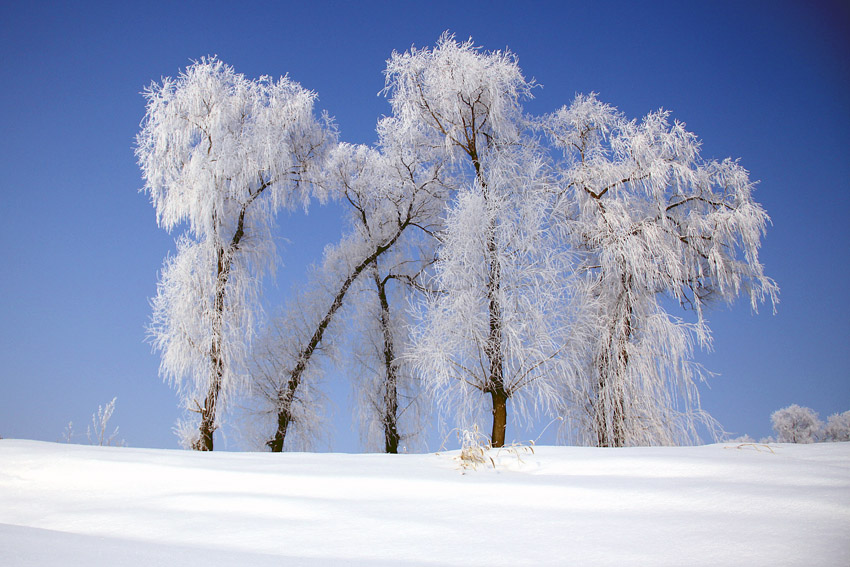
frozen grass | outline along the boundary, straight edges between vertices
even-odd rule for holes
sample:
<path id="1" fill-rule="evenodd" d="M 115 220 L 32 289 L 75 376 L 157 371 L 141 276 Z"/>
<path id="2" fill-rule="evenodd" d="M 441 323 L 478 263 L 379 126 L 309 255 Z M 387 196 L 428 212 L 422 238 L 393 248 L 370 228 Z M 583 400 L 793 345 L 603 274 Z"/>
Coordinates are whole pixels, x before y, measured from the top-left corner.
<path id="1" fill-rule="evenodd" d="M 601 449 L 536 446 L 533 452 L 487 451 L 487 466 L 462 470 L 458 451 L 422 455 L 210 453 L 80 446 L 0 439 L 0 563 L 6 566 L 37 565 L 103 566 L 126 565 L 228 566 L 233 565 L 422 565 L 849 565 L 850 557 L 850 443 L 803 445 L 716 445 L 686 448 Z"/>

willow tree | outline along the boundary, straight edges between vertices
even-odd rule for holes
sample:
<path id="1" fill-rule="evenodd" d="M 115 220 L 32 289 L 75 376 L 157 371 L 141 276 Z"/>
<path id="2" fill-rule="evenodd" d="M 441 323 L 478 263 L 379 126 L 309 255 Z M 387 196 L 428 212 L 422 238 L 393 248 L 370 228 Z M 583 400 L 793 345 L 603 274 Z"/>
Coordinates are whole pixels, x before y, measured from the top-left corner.
<path id="1" fill-rule="evenodd" d="M 229 397 L 246 384 L 244 366 L 253 333 L 260 277 L 273 264 L 274 246 L 269 232 L 275 213 L 283 207 L 307 203 L 310 196 L 306 175 L 326 142 L 327 132 L 312 113 L 316 95 L 285 77 L 275 80 L 267 76 L 251 81 L 214 57 L 196 62 L 175 78 L 167 78 L 146 88 L 147 110 L 135 148 L 147 191 L 156 210 L 158 224 L 169 231 L 182 226 L 185 230 L 177 240 L 177 254 L 166 259 L 160 278 L 149 331 L 155 348 L 161 352 L 160 374 L 179 390 L 184 408 L 201 416 L 196 431 L 191 424 L 179 427 L 184 445 L 200 450 L 213 450 L 213 436 Z"/>
<path id="2" fill-rule="evenodd" d="M 563 344 L 555 306 L 561 292 L 553 265 L 537 255 L 546 238 L 546 172 L 523 113 L 522 100 L 530 98 L 533 82 L 525 79 L 513 54 L 506 51 L 485 52 L 468 41 L 461 44 L 445 33 L 433 49 L 415 49 L 393 54 L 386 68 L 386 89 L 400 133 L 411 147 L 437 148 L 452 162 L 452 183 L 457 195 L 448 211 L 434 270 L 433 288 L 440 290 L 421 305 L 420 320 L 411 356 L 423 379 L 442 400 L 441 407 L 455 407 L 464 428 L 489 408 L 492 417 L 491 444 L 496 447 L 504 445 L 509 399 L 526 418 L 533 408 L 548 405 L 553 399 L 551 368 L 562 360 L 558 355 Z"/>
<path id="3" fill-rule="evenodd" d="M 585 313 L 585 349 L 587 365 L 583 380 L 572 381 L 564 411 L 572 418 L 577 442 L 601 446 L 676 444 L 697 440 L 697 423 L 714 424 L 710 417 L 700 410 L 697 384 L 703 376 L 703 369 L 691 360 L 694 343 L 707 348 L 712 341 L 704 310 L 711 301 L 731 302 L 741 295 L 747 296 L 754 311 L 762 301 L 777 302 L 778 286 L 765 274 L 757 252 L 769 218 L 752 196 L 754 186 L 747 171 L 734 160 L 702 160 L 698 138 L 678 122 L 670 122 L 668 112 L 652 112 L 640 121 L 629 120 L 594 96 L 578 96 L 573 103 L 538 121 L 563 154 L 561 188 L 551 221 L 580 260 L 573 267 L 579 276 L 577 298 Z M 696 317 L 689 324 L 667 311 L 676 302 L 694 311 Z"/>

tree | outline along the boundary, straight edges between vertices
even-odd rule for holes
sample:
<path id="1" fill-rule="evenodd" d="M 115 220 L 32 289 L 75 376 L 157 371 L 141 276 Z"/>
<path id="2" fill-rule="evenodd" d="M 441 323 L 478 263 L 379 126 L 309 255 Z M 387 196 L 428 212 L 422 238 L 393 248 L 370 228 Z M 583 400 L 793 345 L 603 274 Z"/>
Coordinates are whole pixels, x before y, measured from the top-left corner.
<path id="1" fill-rule="evenodd" d="M 817 439 L 822 425 L 816 412 L 806 407 L 793 404 L 785 408 L 776 411 L 771 414 L 772 427 L 777 435 L 777 442 L 790 443 L 814 443 Z"/>
<path id="2" fill-rule="evenodd" d="M 748 174 L 735 160 L 705 161 L 700 156 L 698 139 L 678 122 L 670 123 L 668 111 L 652 112 L 639 122 L 628 119 L 592 95 L 577 97 L 573 103 L 540 120 L 539 125 L 563 153 L 560 195 L 553 208 L 553 224 L 560 230 L 565 243 L 578 255 L 573 268 L 578 276 L 576 298 L 583 309 L 586 360 L 588 364 L 583 379 L 571 383 L 566 410 L 579 441 L 600 446 L 676 444 L 697 439 L 695 422 L 714 423 L 700 408 L 696 383 L 703 378 L 703 370 L 691 361 L 693 343 L 710 348 L 711 335 L 702 310 L 712 300 L 732 301 L 740 295 L 747 295 L 754 310 L 767 299 L 776 304 L 778 288 L 765 274 L 758 258 L 760 239 L 770 218 L 752 197 L 753 185 Z M 671 301 L 693 309 L 697 320 L 689 324 L 666 311 Z"/>
<path id="3" fill-rule="evenodd" d="M 287 78 L 250 80 L 215 58 L 195 62 L 175 79 L 167 78 L 146 88 L 147 111 L 135 148 L 146 186 L 157 213 L 158 224 L 169 231 L 186 224 L 186 232 L 177 239 L 177 255 L 166 259 L 154 300 L 150 333 L 154 347 L 162 353 L 160 374 L 179 389 L 184 407 L 201 415 L 198 430 L 184 442 L 197 450 L 213 450 L 213 436 L 229 397 L 246 384 L 244 366 L 249 351 L 258 304 L 259 281 L 264 271 L 273 265 L 274 248 L 269 226 L 279 208 L 309 202 L 308 174 L 327 142 L 328 132 L 312 113 L 316 95 Z"/>
<path id="4" fill-rule="evenodd" d="M 274 434 L 267 444 L 273 452 L 283 451 L 288 429 L 294 417 L 293 404 L 298 398 L 299 389 L 315 354 L 320 351 L 327 331 L 342 307 L 349 291 L 358 279 L 376 268 L 378 260 L 389 251 L 402 247 L 412 231 L 431 232 L 433 223 L 445 201 L 440 162 L 421 163 L 416 156 L 403 151 L 393 154 L 362 146 L 340 144 L 329 158 L 323 180 L 331 192 L 350 205 L 350 229 L 339 244 L 326 250 L 324 260 L 320 269 L 326 292 L 320 301 L 299 304 L 296 309 L 303 310 L 300 317 L 309 322 L 297 336 L 295 346 L 276 352 L 277 365 L 285 369 L 273 399 L 277 420 Z M 384 140 L 393 128 L 387 118 L 379 128 Z"/>
<path id="5" fill-rule="evenodd" d="M 398 453 L 401 444 L 408 448 L 414 444 L 420 432 L 424 408 L 420 383 L 405 355 L 410 347 L 410 315 L 407 306 L 422 287 L 422 276 L 434 262 L 435 235 L 441 227 L 447 192 L 439 176 L 444 167 L 442 154 L 427 148 L 405 146 L 396 135 L 398 119 L 385 117 L 379 123 L 379 151 L 390 167 L 389 186 L 413 188 L 420 171 L 434 172 L 437 182 L 431 184 L 427 199 L 417 215 L 416 230 L 411 230 L 371 266 L 369 277 L 361 279 L 355 296 L 356 312 L 352 320 L 355 328 L 351 348 L 356 364 L 351 367 L 361 435 L 367 447 L 376 449 L 381 446 L 386 453 Z M 369 234 L 378 216 L 367 213 L 362 199 L 349 197 L 351 222 Z M 387 203 L 399 203 L 398 198 L 391 193 L 385 201 L 371 204 L 386 209 L 383 215 L 398 215 L 397 204 L 387 207 Z M 351 196 L 359 192 L 347 176 L 343 184 Z"/>
<path id="6" fill-rule="evenodd" d="M 850 411 L 846 411 L 841 414 L 837 413 L 830 415 L 824 428 L 823 433 L 823 440 L 833 442 L 843 442 L 850 441 Z"/>
<path id="7" fill-rule="evenodd" d="M 69 421 L 64 430 L 61 439 L 61 441 L 69 444 L 73 442 L 74 433 L 73 428 L 73 421 Z"/>
<path id="8" fill-rule="evenodd" d="M 117 427 L 110 433 L 107 432 L 108 428 L 108 423 L 111 418 L 115 408 L 117 396 L 104 406 L 98 406 L 97 414 L 92 414 L 92 424 L 88 427 L 86 432 L 88 440 L 91 445 L 108 446 L 124 446 L 124 441 L 118 439 L 119 428 Z M 69 423 L 68 430 L 68 437 L 70 442 L 70 431 L 73 424 Z"/>
<path id="9" fill-rule="evenodd" d="M 406 254 L 398 249 L 373 265 L 369 277 L 362 279 L 352 302 L 358 307 L 352 320 L 354 330 L 351 348 L 355 364 L 350 367 L 353 376 L 354 396 L 357 402 L 357 415 L 364 443 L 368 449 L 381 449 L 387 453 L 398 453 L 402 445 L 408 448 L 414 445 L 422 427 L 421 423 L 424 413 L 424 398 L 420 383 L 405 354 L 410 348 L 409 339 L 410 315 L 406 307 L 419 287 L 418 278 L 423 268 L 432 262 L 433 247 L 424 243 L 424 250 L 419 254 Z"/>
<path id="10" fill-rule="evenodd" d="M 458 193 L 446 217 L 446 229 L 442 234 L 432 287 L 438 289 L 420 307 L 414 347 L 410 355 L 423 380 L 440 396 L 442 407 L 454 407 L 464 422 L 476 420 L 482 406 L 479 395 L 488 396 L 492 419 L 491 444 L 497 448 L 505 443 L 508 399 L 520 414 L 528 416 L 531 409 L 546 405 L 552 398 L 551 381 L 540 378 L 551 371 L 563 346 L 556 303 L 561 294 L 556 271 L 536 254 L 545 235 L 542 213 L 546 211 L 546 181 L 534 140 L 530 137 L 520 101 L 530 97 L 534 83 L 524 78 L 514 55 L 509 52 L 483 52 L 470 41 L 461 44 L 445 33 L 433 49 L 413 49 L 403 54 L 393 53 L 386 69 L 386 87 L 400 133 L 410 147 L 441 149 L 453 165 L 453 186 Z"/>
<path id="11" fill-rule="evenodd" d="M 356 403 L 356 414 L 359 424 L 363 443 L 369 450 L 382 450 L 387 453 L 397 453 L 403 437 L 400 424 L 401 416 L 406 413 L 417 414 L 419 397 L 418 383 L 408 370 L 401 355 L 404 348 L 403 338 L 406 334 L 406 312 L 398 306 L 399 286 L 392 285 L 397 275 L 377 260 L 369 270 L 368 277 L 362 278 L 353 295 L 353 304 L 356 308 L 351 321 L 351 338 L 352 363 L 348 368 L 352 378 L 353 392 Z"/>
<path id="12" fill-rule="evenodd" d="M 293 367 L 303 353 L 304 346 L 314 333 L 329 302 L 335 292 L 336 280 L 327 281 L 321 269 L 313 269 L 305 285 L 294 286 L 293 296 L 272 320 L 263 329 L 254 346 L 249 366 L 252 383 L 247 398 L 241 429 L 253 447 L 275 450 L 311 450 L 323 437 L 325 395 L 320 387 L 326 366 L 335 360 L 334 341 L 326 338 L 310 353 L 310 363 L 305 366 L 296 386 L 290 384 Z M 275 432 L 279 431 L 280 414 L 285 410 L 286 421 L 278 441 Z M 335 336 L 339 333 L 332 324 L 327 335 Z"/>

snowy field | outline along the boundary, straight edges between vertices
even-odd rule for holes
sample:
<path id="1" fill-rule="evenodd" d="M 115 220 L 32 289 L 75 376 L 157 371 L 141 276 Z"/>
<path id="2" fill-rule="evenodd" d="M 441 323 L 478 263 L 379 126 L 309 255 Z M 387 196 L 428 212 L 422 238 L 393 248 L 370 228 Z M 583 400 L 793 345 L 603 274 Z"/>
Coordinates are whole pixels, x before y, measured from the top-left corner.
<path id="1" fill-rule="evenodd" d="M 377 566 L 651 565 L 850 566 L 850 443 L 757 446 L 717 445 L 687 448 L 604 449 L 538 446 L 533 453 L 490 452 L 497 466 L 461 473 L 456 452 L 426 455 L 198 453 L 176 451 L 93 447 L 0 439 L 0 563 L 4 565 L 127 566 L 348 565 Z"/>

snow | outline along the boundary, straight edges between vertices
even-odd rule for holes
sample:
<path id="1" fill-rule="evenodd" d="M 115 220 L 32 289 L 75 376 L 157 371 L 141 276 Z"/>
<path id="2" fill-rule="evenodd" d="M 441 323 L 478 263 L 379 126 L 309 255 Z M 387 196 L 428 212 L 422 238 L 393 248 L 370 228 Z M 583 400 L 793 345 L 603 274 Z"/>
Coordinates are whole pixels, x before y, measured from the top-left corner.
<path id="1" fill-rule="evenodd" d="M 850 443 L 745 445 L 723 444 L 698 447 L 610 449 L 536 446 L 534 452 L 490 451 L 496 466 L 462 472 L 457 451 L 424 455 L 212 453 L 82 446 L 0 439 L 0 563 L 6 566 L 43 565 L 170 565 L 214 567 L 220 565 L 569 565 L 850 565 Z"/>

